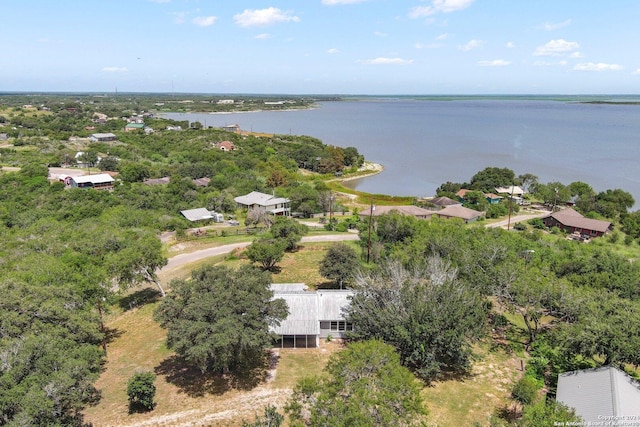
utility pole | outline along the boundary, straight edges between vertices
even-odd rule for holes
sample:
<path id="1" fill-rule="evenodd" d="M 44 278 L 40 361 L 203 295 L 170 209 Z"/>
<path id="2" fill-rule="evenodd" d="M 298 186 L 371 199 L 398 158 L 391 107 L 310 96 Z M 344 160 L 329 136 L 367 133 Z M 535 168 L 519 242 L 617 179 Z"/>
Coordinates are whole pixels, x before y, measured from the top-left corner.
<path id="1" fill-rule="evenodd" d="M 510 229 L 510 225 L 512 212 L 512 207 L 514 190 L 514 186 L 512 183 L 512 189 L 509 201 L 509 214 L 508 218 L 507 231 L 511 230 Z"/>
<path id="2" fill-rule="evenodd" d="M 370 259 L 371 241 L 371 236 L 372 220 L 373 214 L 375 210 L 375 205 L 374 207 L 373 203 L 371 199 L 370 212 L 368 228 L 368 232 L 367 253 L 367 262 L 368 264 Z"/>
<path id="3" fill-rule="evenodd" d="M 329 222 L 330 229 L 333 230 L 333 225 L 332 216 L 333 216 L 332 212 L 332 208 L 334 197 L 331 191 L 330 190 L 330 195 L 329 199 L 330 203 Z"/>

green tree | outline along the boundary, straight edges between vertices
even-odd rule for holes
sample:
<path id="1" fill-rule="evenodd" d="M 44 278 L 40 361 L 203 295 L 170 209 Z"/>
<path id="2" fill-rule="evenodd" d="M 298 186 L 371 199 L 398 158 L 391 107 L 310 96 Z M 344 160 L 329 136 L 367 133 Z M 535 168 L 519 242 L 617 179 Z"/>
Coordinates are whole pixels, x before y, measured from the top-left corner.
<path id="1" fill-rule="evenodd" d="M 350 344 L 346 349 L 333 355 L 325 369 L 327 377 L 301 380 L 296 386 L 293 394 L 285 409 L 293 421 L 293 425 L 349 427 L 354 426 L 404 426 L 423 425 L 426 417 L 426 411 L 423 406 L 417 381 L 409 371 L 400 365 L 400 358 L 392 347 L 379 341 L 374 340 Z"/>
<path id="2" fill-rule="evenodd" d="M 470 189 L 486 192 L 494 192 L 496 187 L 512 186 L 515 181 L 515 173 L 511 170 L 507 168 L 488 167 L 477 173 L 471 178 L 470 185 Z"/>
<path id="3" fill-rule="evenodd" d="M 291 218 L 283 216 L 277 216 L 270 228 L 270 233 L 274 238 L 283 240 L 286 244 L 285 251 L 292 251 L 296 249 L 303 235 L 304 235 L 308 232 L 308 228 L 303 224 Z"/>
<path id="4" fill-rule="evenodd" d="M 476 290 L 457 279 L 457 272 L 449 263 L 438 257 L 428 257 L 422 264 L 414 260 L 412 269 L 406 268 L 396 262 L 387 263 L 378 271 L 357 277 L 353 288 L 355 292 L 347 312 L 347 317 L 356 327 L 348 336 L 359 341 L 376 338 L 394 346 L 398 350 L 403 364 L 412 370 L 417 376 L 428 381 L 435 379 L 443 372 L 464 372 L 469 368 L 471 359 L 471 343 L 483 335 L 487 308 L 482 297 Z"/>
<path id="5" fill-rule="evenodd" d="M 154 313 L 154 317 L 164 328 L 168 329 L 167 346 L 175 351 L 204 372 L 208 370 L 217 371 L 225 373 L 247 363 L 253 363 L 261 357 L 265 348 L 272 344 L 272 336 L 268 328 L 278 325 L 288 314 L 286 303 L 282 299 L 272 300 L 273 294 L 270 288 L 271 278 L 270 273 L 262 272 L 246 264 L 235 271 L 225 266 L 210 266 L 199 269 L 193 272 L 190 280 L 172 281 L 172 292 L 164 299 Z"/>
<path id="6" fill-rule="evenodd" d="M 273 270 L 278 262 L 284 257 L 285 249 L 287 245 L 286 241 L 280 239 L 268 238 L 261 238 L 253 241 L 251 245 L 246 249 L 245 253 L 249 260 L 252 262 L 261 264 L 263 270 Z"/>
<path id="7" fill-rule="evenodd" d="M 471 191 L 466 193 L 464 197 L 465 200 L 462 206 L 482 212 L 486 210 L 488 206 L 488 201 L 487 203 L 486 197 L 483 192 L 479 191 Z"/>
<path id="8" fill-rule="evenodd" d="M 354 277 L 359 264 L 357 252 L 351 247 L 344 243 L 339 242 L 332 245 L 329 249 L 319 265 L 319 271 L 322 276 L 334 281 L 338 284 L 341 289 L 345 283 L 350 283 Z"/>
<path id="9" fill-rule="evenodd" d="M 523 427 L 547 427 L 551 425 L 582 425 L 582 418 L 576 415 L 574 410 L 569 408 L 565 405 L 554 400 L 545 401 L 541 400 L 534 404 L 525 406 L 522 418 L 519 424 Z"/>
<path id="10" fill-rule="evenodd" d="M 145 410 L 152 410 L 155 406 L 154 400 L 156 392 L 155 382 L 156 376 L 151 372 L 136 372 L 129 380 L 127 386 L 127 393 L 129 402 L 130 412 L 134 412 L 140 409 Z"/>

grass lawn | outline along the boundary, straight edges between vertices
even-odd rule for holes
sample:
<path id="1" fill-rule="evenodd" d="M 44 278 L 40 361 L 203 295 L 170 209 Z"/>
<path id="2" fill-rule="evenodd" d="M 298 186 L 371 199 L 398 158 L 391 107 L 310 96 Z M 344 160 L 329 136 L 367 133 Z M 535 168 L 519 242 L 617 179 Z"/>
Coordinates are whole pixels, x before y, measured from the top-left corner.
<path id="1" fill-rule="evenodd" d="M 95 386 L 103 393 L 99 404 L 84 411 L 86 421 L 96 426 L 238 426 L 244 420 L 251 421 L 270 403 L 282 408 L 300 377 L 321 374 L 331 354 L 343 348 L 339 342 L 322 343 L 319 349 L 273 349 L 276 361 L 274 371 L 265 363 L 262 367 L 240 376 L 213 374 L 204 374 L 186 364 L 172 351 L 166 348 L 166 332 L 151 318 L 158 303 L 154 287 L 133 290 L 112 308 L 106 319 L 107 326 L 111 332 L 105 369 Z M 475 349 L 479 356 L 469 377 L 436 382 L 422 391 L 429 414 L 429 425 L 448 426 L 471 425 L 477 420 L 484 425 L 497 408 L 508 402 L 512 385 L 520 375 L 520 359 L 516 353 L 498 349 L 489 351 L 490 345 L 486 344 Z M 304 243 L 297 252 L 288 253 L 279 264 L 281 270 L 272 277 L 275 283 L 304 282 L 313 287 L 327 281 L 317 272 L 317 266 L 331 244 L 327 243 Z M 150 412 L 129 414 L 126 388 L 128 380 L 136 371 L 156 372 L 156 408 Z M 171 273 L 176 277 L 187 277 L 194 266 L 222 261 L 232 266 L 248 262 L 240 253 L 208 259 Z M 161 277 L 163 284 L 167 287 L 169 277 Z M 356 247 L 356 242 L 346 242 Z"/>
<path id="2" fill-rule="evenodd" d="M 429 412 L 428 418 L 430 425 L 436 425 L 442 427 L 472 426 L 476 423 L 485 426 L 489 424 L 490 417 L 496 413 L 496 409 L 510 402 L 510 394 L 512 387 L 522 374 L 520 370 L 520 360 L 515 354 L 497 350 L 488 351 L 488 345 L 483 345 L 474 349 L 479 358 L 474 364 L 471 373 L 468 377 L 435 382 L 430 386 L 423 388 L 422 395 Z"/>

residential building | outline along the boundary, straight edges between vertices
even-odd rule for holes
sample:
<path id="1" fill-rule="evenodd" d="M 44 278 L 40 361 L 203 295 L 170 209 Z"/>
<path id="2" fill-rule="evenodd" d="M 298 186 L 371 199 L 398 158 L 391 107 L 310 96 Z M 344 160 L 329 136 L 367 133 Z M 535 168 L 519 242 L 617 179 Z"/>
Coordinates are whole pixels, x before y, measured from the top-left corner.
<path id="1" fill-rule="evenodd" d="M 542 219 L 546 227 L 556 227 L 569 233 L 575 233 L 581 236 L 592 237 L 599 237 L 609 232 L 612 228 L 611 222 L 600 220 L 586 218 L 578 212 L 571 208 L 568 208 L 555 212 Z"/>
<path id="2" fill-rule="evenodd" d="M 374 217 L 395 212 L 403 215 L 412 216 L 419 219 L 430 219 L 432 215 L 437 212 L 412 205 L 404 205 L 402 206 L 373 206 L 373 215 Z M 371 216 L 371 207 L 358 211 L 358 215 L 365 217 Z"/>
<path id="3" fill-rule="evenodd" d="M 434 213 L 439 217 L 448 219 L 451 218 L 457 218 L 462 220 L 466 223 L 474 222 L 484 216 L 484 212 L 475 211 L 475 210 L 464 207 L 460 205 L 453 205 L 445 208 Z"/>
<path id="4" fill-rule="evenodd" d="M 344 338 L 346 332 L 353 330 L 353 325 L 345 319 L 344 310 L 350 305 L 350 298 L 354 292 L 350 290 L 326 290 L 308 291 L 304 284 L 272 284 L 271 288 L 274 294 L 273 299 L 282 299 L 287 303 L 289 314 L 278 326 L 271 327 L 271 332 L 278 334 L 278 345 L 282 347 L 319 347 L 321 339 L 326 339 L 330 336 L 334 338 Z"/>
<path id="5" fill-rule="evenodd" d="M 88 138 L 93 142 L 104 142 L 115 141 L 117 140 L 117 136 L 115 134 L 111 133 L 94 133 Z"/>
<path id="6" fill-rule="evenodd" d="M 271 195 L 255 191 L 254 191 L 246 195 L 235 197 L 234 199 L 239 207 L 249 209 L 258 209 L 271 214 L 278 215 L 290 216 L 290 199 L 278 197 Z"/>
<path id="7" fill-rule="evenodd" d="M 92 188 L 98 190 L 106 189 L 107 190 L 113 190 L 115 180 L 108 174 L 104 173 L 102 174 L 91 175 L 87 175 L 76 177 L 72 176 L 70 183 L 71 187 L 76 188 Z"/>
<path id="8" fill-rule="evenodd" d="M 145 129 L 145 124 L 143 123 L 131 122 L 126 124 L 124 129 L 126 133 L 127 132 L 143 130 Z"/>

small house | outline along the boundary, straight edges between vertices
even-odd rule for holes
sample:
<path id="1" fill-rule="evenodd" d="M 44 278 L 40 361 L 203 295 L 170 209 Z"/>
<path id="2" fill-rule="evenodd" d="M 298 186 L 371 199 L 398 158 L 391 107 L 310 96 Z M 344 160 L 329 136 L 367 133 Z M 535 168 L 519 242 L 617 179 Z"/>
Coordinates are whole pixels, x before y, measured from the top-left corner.
<path id="1" fill-rule="evenodd" d="M 117 136 L 115 134 L 111 133 L 94 133 L 89 137 L 90 141 L 95 142 L 104 142 L 115 141 L 117 140 Z"/>
<path id="2" fill-rule="evenodd" d="M 145 125 L 144 123 L 130 122 L 125 125 L 124 131 L 127 132 L 144 130 L 145 129 Z"/>
<path id="3" fill-rule="evenodd" d="M 113 190 L 115 179 L 108 174 L 104 173 L 102 174 L 91 175 L 87 175 L 76 177 L 71 177 L 70 184 L 72 188 L 92 188 L 98 190 Z"/>

